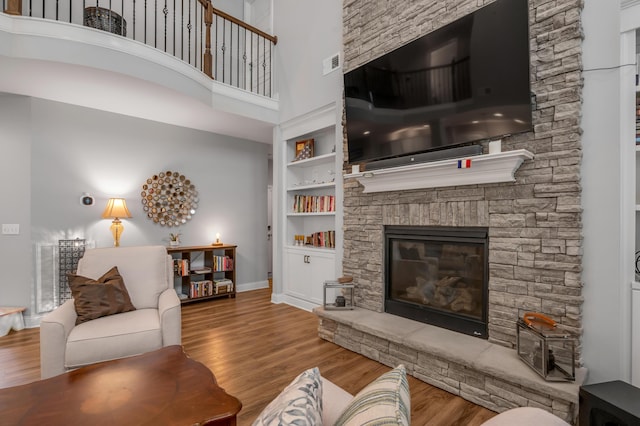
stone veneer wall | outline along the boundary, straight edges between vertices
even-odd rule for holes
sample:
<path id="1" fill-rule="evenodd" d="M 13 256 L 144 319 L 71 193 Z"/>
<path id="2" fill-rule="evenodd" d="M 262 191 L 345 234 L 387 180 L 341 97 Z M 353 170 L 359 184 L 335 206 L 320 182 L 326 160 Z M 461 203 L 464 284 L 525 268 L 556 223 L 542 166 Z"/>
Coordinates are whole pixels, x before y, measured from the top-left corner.
<path id="1" fill-rule="evenodd" d="M 515 347 L 515 321 L 526 310 L 546 313 L 577 334 L 581 335 L 581 219 L 580 178 L 581 146 L 579 126 L 582 82 L 581 43 L 582 35 L 580 17 L 583 0 L 529 0 L 531 88 L 536 97 L 534 131 L 502 139 L 502 150 L 526 149 L 535 154 L 535 158 L 524 163 L 516 174 L 516 183 L 508 183 L 364 194 L 362 186 L 354 179 L 344 179 L 344 275 L 353 275 L 356 286 L 356 305 L 374 311 L 383 312 L 383 225 L 484 226 L 489 228 L 489 340 L 505 346 Z M 457 19 L 491 2 L 487 0 L 345 0 L 343 13 L 345 72 Z M 345 137 L 344 154 L 348 156 Z"/>

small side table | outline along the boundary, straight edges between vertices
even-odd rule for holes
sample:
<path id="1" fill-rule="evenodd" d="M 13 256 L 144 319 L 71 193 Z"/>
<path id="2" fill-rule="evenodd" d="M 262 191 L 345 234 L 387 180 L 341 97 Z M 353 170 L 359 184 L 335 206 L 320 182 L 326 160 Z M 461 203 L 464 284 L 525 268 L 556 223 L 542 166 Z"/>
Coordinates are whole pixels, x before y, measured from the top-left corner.
<path id="1" fill-rule="evenodd" d="M 323 300 L 323 307 L 327 310 L 350 310 L 354 309 L 354 284 L 350 283 L 341 283 L 337 281 L 324 281 Z M 342 297 L 344 304 L 339 302 L 336 296 L 335 302 L 327 302 L 328 295 L 328 291 L 331 291 L 332 295 L 331 297 L 335 297 L 335 289 L 341 290 L 342 295 L 337 297 Z"/>
<path id="2" fill-rule="evenodd" d="M 26 308 L 24 307 L 0 307 L 0 336 L 6 336 L 11 329 L 18 331 L 25 328 L 22 313 Z"/>

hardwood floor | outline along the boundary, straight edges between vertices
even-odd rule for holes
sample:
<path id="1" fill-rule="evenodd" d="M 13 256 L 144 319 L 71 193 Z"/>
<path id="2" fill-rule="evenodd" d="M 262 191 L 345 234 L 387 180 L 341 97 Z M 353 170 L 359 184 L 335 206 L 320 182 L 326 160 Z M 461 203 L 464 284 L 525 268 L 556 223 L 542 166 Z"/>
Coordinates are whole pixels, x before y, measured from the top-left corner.
<path id="1" fill-rule="evenodd" d="M 353 394 L 390 368 L 317 337 L 318 321 L 314 314 L 283 304 L 271 304 L 268 290 L 258 290 L 238 294 L 236 299 L 222 299 L 183 306 L 183 344 L 188 355 L 204 364 L 213 371 L 220 386 L 243 402 L 243 406 L 238 418 L 238 426 L 249 425 L 266 405 L 298 374 L 308 368 L 318 366 L 324 376 Z M 409 376 L 412 401 L 412 424 L 436 426 L 476 426 L 492 417 L 495 413 Z M 27 329 L 0 338 L 0 388 L 24 384 L 39 379 L 39 329 Z"/>

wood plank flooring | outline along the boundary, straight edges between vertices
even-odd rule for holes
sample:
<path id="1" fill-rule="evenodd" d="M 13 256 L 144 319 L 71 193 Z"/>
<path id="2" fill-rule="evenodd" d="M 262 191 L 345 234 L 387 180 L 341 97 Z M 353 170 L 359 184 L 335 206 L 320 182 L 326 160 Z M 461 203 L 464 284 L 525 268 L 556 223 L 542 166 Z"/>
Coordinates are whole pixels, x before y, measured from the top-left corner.
<path id="1" fill-rule="evenodd" d="M 317 337 L 318 321 L 314 314 L 283 304 L 271 304 L 269 291 L 265 289 L 237 294 L 237 299 L 222 299 L 192 304 L 183 306 L 183 344 L 188 355 L 204 364 L 213 371 L 220 386 L 243 402 L 243 406 L 238 418 L 238 426 L 249 425 L 266 405 L 298 374 L 308 368 L 318 366 L 324 376 L 353 394 L 390 368 Z M 477 426 L 496 414 L 409 376 L 412 399 L 412 424 L 436 426 Z M 39 379 L 39 329 L 27 329 L 0 338 L 0 388 L 24 384 Z"/>

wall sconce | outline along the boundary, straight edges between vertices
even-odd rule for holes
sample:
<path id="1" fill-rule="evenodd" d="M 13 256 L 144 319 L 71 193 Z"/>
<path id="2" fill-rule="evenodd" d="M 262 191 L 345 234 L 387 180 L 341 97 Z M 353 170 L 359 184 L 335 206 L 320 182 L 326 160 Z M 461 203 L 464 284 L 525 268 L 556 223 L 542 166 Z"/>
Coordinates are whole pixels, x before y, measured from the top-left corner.
<path id="1" fill-rule="evenodd" d="M 119 218 L 132 218 L 131 214 L 127 208 L 125 199 L 121 198 L 110 198 L 107 203 L 107 205 L 102 215 L 102 218 L 107 219 L 114 219 L 110 228 L 114 239 L 114 247 L 119 247 L 120 235 L 121 237 L 124 227 Z"/>

